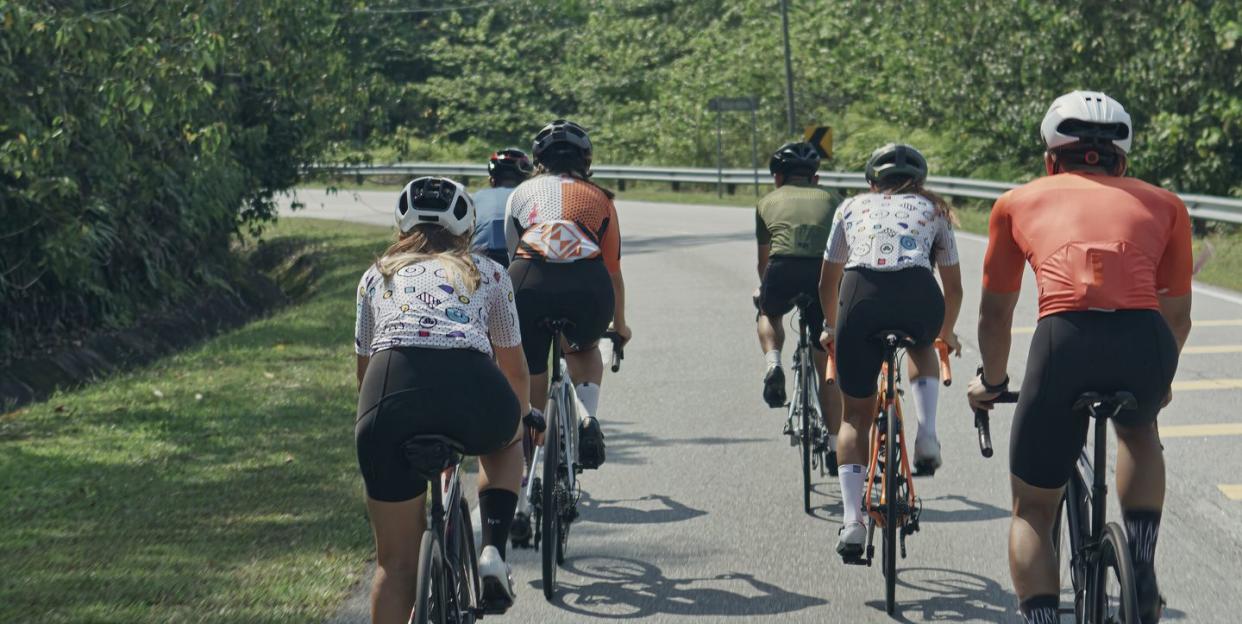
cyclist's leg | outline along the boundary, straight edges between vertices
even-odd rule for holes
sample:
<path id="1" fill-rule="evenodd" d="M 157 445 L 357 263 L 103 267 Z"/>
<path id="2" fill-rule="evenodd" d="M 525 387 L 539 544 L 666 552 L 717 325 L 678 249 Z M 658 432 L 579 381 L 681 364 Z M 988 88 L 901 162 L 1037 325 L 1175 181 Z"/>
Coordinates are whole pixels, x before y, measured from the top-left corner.
<path id="1" fill-rule="evenodd" d="M 523 347 L 530 375 L 530 401 L 532 406 L 542 409 L 546 406 L 549 381 L 547 371 L 552 335 L 542 324 L 550 315 L 550 301 L 556 300 L 556 295 L 547 293 L 548 285 L 544 265 L 525 259 L 515 259 L 509 270 L 515 293 L 515 305 L 518 315 Z"/>
<path id="2" fill-rule="evenodd" d="M 1157 415 L 1177 366 L 1176 344 L 1164 320 L 1155 312 L 1131 311 L 1118 313 L 1112 325 L 1129 331 L 1117 331 L 1109 352 L 1116 354 L 1113 372 L 1117 377 L 1116 386 L 1130 391 L 1138 402 L 1138 409 L 1118 414 L 1113 423 L 1118 445 L 1116 471 L 1118 497 L 1126 526 L 1143 623 L 1157 621 L 1161 603 L 1154 563 L 1165 492 L 1165 465 L 1156 422 Z"/>
<path id="3" fill-rule="evenodd" d="M 821 409 L 826 429 L 829 435 L 830 448 L 835 451 L 837 441 L 842 421 L 843 407 L 843 398 L 838 385 L 824 383 L 826 367 L 827 353 L 821 348 L 812 350 L 816 370 L 820 381 L 819 386 L 819 397 Z M 818 334 L 811 336 L 818 345 Z"/>
<path id="4" fill-rule="evenodd" d="M 938 468 L 941 464 L 940 444 L 936 432 L 936 415 L 940 386 L 939 363 L 933 344 L 943 325 L 945 310 L 944 297 L 932 273 L 917 266 L 896 272 L 893 279 L 897 282 L 895 290 L 901 294 L 904 300 L 896 306 L 906 315 L 905 329 L 918 345 L 908 350 L 910 389 L 919 425 L 915 440 L 914 459 L 916 466 L 922 470 Z"/>
<path id="5" fill-rule="evenodd" d="M 1024 613 L 1032 622 L 1041 617 L 1053 617 L 1059 601 L 1059 572 L 1052 544 L 1052 531 L 1062 493 L 1085 441 L 1089 423 L 1087 417 L 1073 412 L 1072 407 L 1078 396 L 1097 385 L 1097 375 L 1092 370 L 1090 334 L 1082 331 L 1077 321 L 1079 312 L 1045 317 L 1039 323 L 1032 339 L 1019 402 L 1015 411 L 1010 442 L 1010 469 L 1014 511 L 1009 536 L 1010 573 Z"/>
<path id="6" fill-rule="evenodd" d="M 410 393 L 391 394 L 413 386 L 421 355 L 400 350 L 385 350 L 374 354 L 360 389 L 358 418 L 355 429 L 358 463 L 366 485 L 368 514 L 376 543 L 377 563 L 371 594 L 372 622 L 406 622 L 414 603 L 420 542 L 425 528 L 425 482 L 420 482 L 410 474 L 401 444 L 425 424 L 424 414 Z M 438 397 L 432 397 L 431 404 L 439 404 Z"/>
<path id="7" fill-rule="evenodd" d="M 800 290 L 794 274 L 797 267 L 781 257 L 771 258 L 761 281 L 757 319 L 757 330 L 759 341 L 765 357 L 765 368 L 763 382 L 763 398 L 770 407 L 781 407 L 786 401 L 785 374 L 782 365 L 782 351 L 785 340 L 784 316 L 792 311 L 794 298 Z"/>
<path id="8" fill-rule="evenodd" d="M 588 469 L 598 468 L 605 460 L 604 434 L 598 418 L 601 387 L 604 367 L 598 344 L 612 320 L 615 304 L 612 280 L 602 262 L 594 261 L 581 261 L 564 266 L 572 287 L 561 299 L 564 314 L 573 324 L 566 329 L 566 362 L 584 413 L 580 414 L 578 456 L 581 466 Z"/>

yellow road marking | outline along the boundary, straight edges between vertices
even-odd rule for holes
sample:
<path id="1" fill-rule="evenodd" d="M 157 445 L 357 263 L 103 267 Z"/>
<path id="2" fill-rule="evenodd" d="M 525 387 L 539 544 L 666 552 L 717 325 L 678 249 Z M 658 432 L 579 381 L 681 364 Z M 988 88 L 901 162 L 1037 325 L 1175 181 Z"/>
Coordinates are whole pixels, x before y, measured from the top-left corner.
<path id="1" fill-rule="evenodd" d="M 1242 389 L 1242 379 L 1204 379 L 1202 380 L 1180 381 L 1173 382 L 1172 387 L 1172 391 L 1196 391 L 1215 390 Z"/>
<path id="2" fill-rule="evenodd" d="M 1237 500 L 1242 501 L 1242 484 L 1219 484 L 1218 487 L 1226 497 L 1232 500 Z"/>
<path id="3" fill-rule="evenodd" d="M 1220 424 L 1172 425 L 1160 425 L 1159 434 L 1162 439 L 1169 438 L 1214 436 L 1242 435 L 1242 423 L 1225 423 Z"/>

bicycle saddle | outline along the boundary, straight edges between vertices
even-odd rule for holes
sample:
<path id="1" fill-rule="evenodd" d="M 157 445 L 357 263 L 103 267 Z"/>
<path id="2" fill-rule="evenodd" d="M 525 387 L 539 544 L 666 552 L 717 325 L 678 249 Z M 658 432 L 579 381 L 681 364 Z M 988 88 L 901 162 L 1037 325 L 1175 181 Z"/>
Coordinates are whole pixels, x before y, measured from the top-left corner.
<path id="1" fill-rule="evenodd" d="M 464 451 L 461 443 L 445 436 L 428 434 L 412 436 L 402 444 L 406 458 L 415 474 L 426 480 L 432 479 L 442 471 L 458 464 Z"/>
<path id="2" fill-rule="evenodd" d="M 872 336 L 872 340 L 876 341 L 891 347 L 903 347 L 908 348 L 914 346 L 915 342 L 913 338 L 906 332 L 898 330 L 883 330 Z"/>
<path id="3" fill-rule="evenodd" d="M 794 305 L 801 310 L 805 309 L 813 303 L 813 299 L 805 293 L 800 293 L 792 299 Z"/>
<path id="4" fill-rule="evenodd" d="M 1123 391 L 1115 393 L 1108 393 L 1088 392 L 1083 394 L 1075 401 L 1073 411 L 1078 412 L 1085 411 L 1098 418 L 1105 418 L 1115 415 L 1121 411 L 1136 409 L 1137 402 L 1134 396 L 1128 392 Z"/>
<path id="5" fill-rule="evenodd" d="M 539 322 L 541 326 L 551 331 L 560 332 L 568 327 L 572 327 L 574 323 L 568 319 L 564 318 L 546 318 Z"/>

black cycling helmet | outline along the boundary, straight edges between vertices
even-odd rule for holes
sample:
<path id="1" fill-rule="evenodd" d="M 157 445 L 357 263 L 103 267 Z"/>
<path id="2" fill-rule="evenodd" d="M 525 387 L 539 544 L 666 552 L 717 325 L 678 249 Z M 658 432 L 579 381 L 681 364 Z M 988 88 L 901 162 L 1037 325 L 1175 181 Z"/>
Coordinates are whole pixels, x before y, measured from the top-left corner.
<path id="1" fill-rule="evenodd" d="M 881 185 L 886 182 L 901 178 L 907 178 L 912 180 L 917 184 L 921 184 L 926 180 L 928 173 L 928 166 L 925 157 L 914 147 L 904 144 L 890 143 L 879 148 L 872 153 L 866 165 L 865 174 L 866 179 L 870 184 Z"/>
<path id="2" fill-rule="evenodd" d="M 578 161 L 588 166 L 592 158 L 592 145 L 586 130 L 575 122 L 559 119 L 548 124 L 536 134 L 532 146 L 532 153 L 536 162 L 546 164 L 556 161 Z"/>
<path id="3" fill-rule="evenodd" d="M 819 152 L 811 144 L 804 142 L 791 142 L 783 145 L 772 155 L 769 164 L 769 169 L 772 174 L 780 173 L 786 175 L 813 176 L 818 170 L 821 159 Z"/>
<path id="4" fill-rule="evenodd" d="M 533 166 L 529 157 L 525 152 L 515 147 L 508 147 L 493 153 L 489 159 L 488 166 L 489 177 L 500 179 L 512 178 L 521 181 L 529 177 L 533 171 Z"/>

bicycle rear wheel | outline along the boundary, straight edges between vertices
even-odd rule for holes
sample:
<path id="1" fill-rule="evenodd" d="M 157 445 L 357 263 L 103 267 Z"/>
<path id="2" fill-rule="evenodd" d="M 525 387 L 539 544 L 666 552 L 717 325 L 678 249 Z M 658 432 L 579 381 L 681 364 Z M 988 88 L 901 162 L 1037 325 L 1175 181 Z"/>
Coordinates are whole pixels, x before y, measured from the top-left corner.
<path id="1" fill-rule="evenodd" d="M 417 624 L 443 624 L 447 622 L 447 592 L 444 563 L 439 546 L 439 539 L 429 530 L 424 532 L 421 542 L 414 619 Z"/>
<path id="2" fill-rule="evenodd" d="M 885 410 L 885 422 L 886 430 L 884 438 L 885 454 L 885 462 L 883 476 L 883 483 L 885 494 L 885 524 L 883 532 L 883 549 L 882 560 L 885 583 L 885 603 L 886 611 L 890 616 L 895 612 L 896 556 L 898 547 L 897 536 L 899 519 L 898 508 L 898 498 L 900 494 L 897 477 L 899 470 L 898 443 L 896 439 L 898 425 L 897 420 L 895 403 L 890 403 Z"/>
<path id="3" fill-rule="evenodd" d="M 548 403 L 548 409 L 545 415 L 547 426 L 542 460 L 543 462 L 541 495 L 541 538 L 542 580 L 544 597 L 550 601 L 555 594 L 557 569 L 557 551 L 561 549 L 560 522 L 561 514 L 557 497 L 559 468 L 562 461 L 561 440 L 561 427 L 559 409 L 556 400 Z"/>
<path id="4" fill-rule="evenodd" d="M 1108 523 L 1099 546 L 1100 552 L 1091 575 L 1092 585 L 1088 593 L 1092 613 L 1099 616 L 1092 620 L 1101 624 L 1140 624 L 1133 567 L 1129 552 L 1127 538 L 1119 524 Z"/>
<path id="5" fill-rule="evenodd" d="M 796 375 L 797 400 L 799 404 L 799 416 L 801 425 L 800 434 L 803 486 L 804 513 L 811 514 L 812 469 L 811 455 L 813 440 L 813 434 L 810 416 L 810 411 L 806 385 L 805 365 L 804 360 L 808 355 L 804 352 L 799 352 L 800 363 Z"/>

